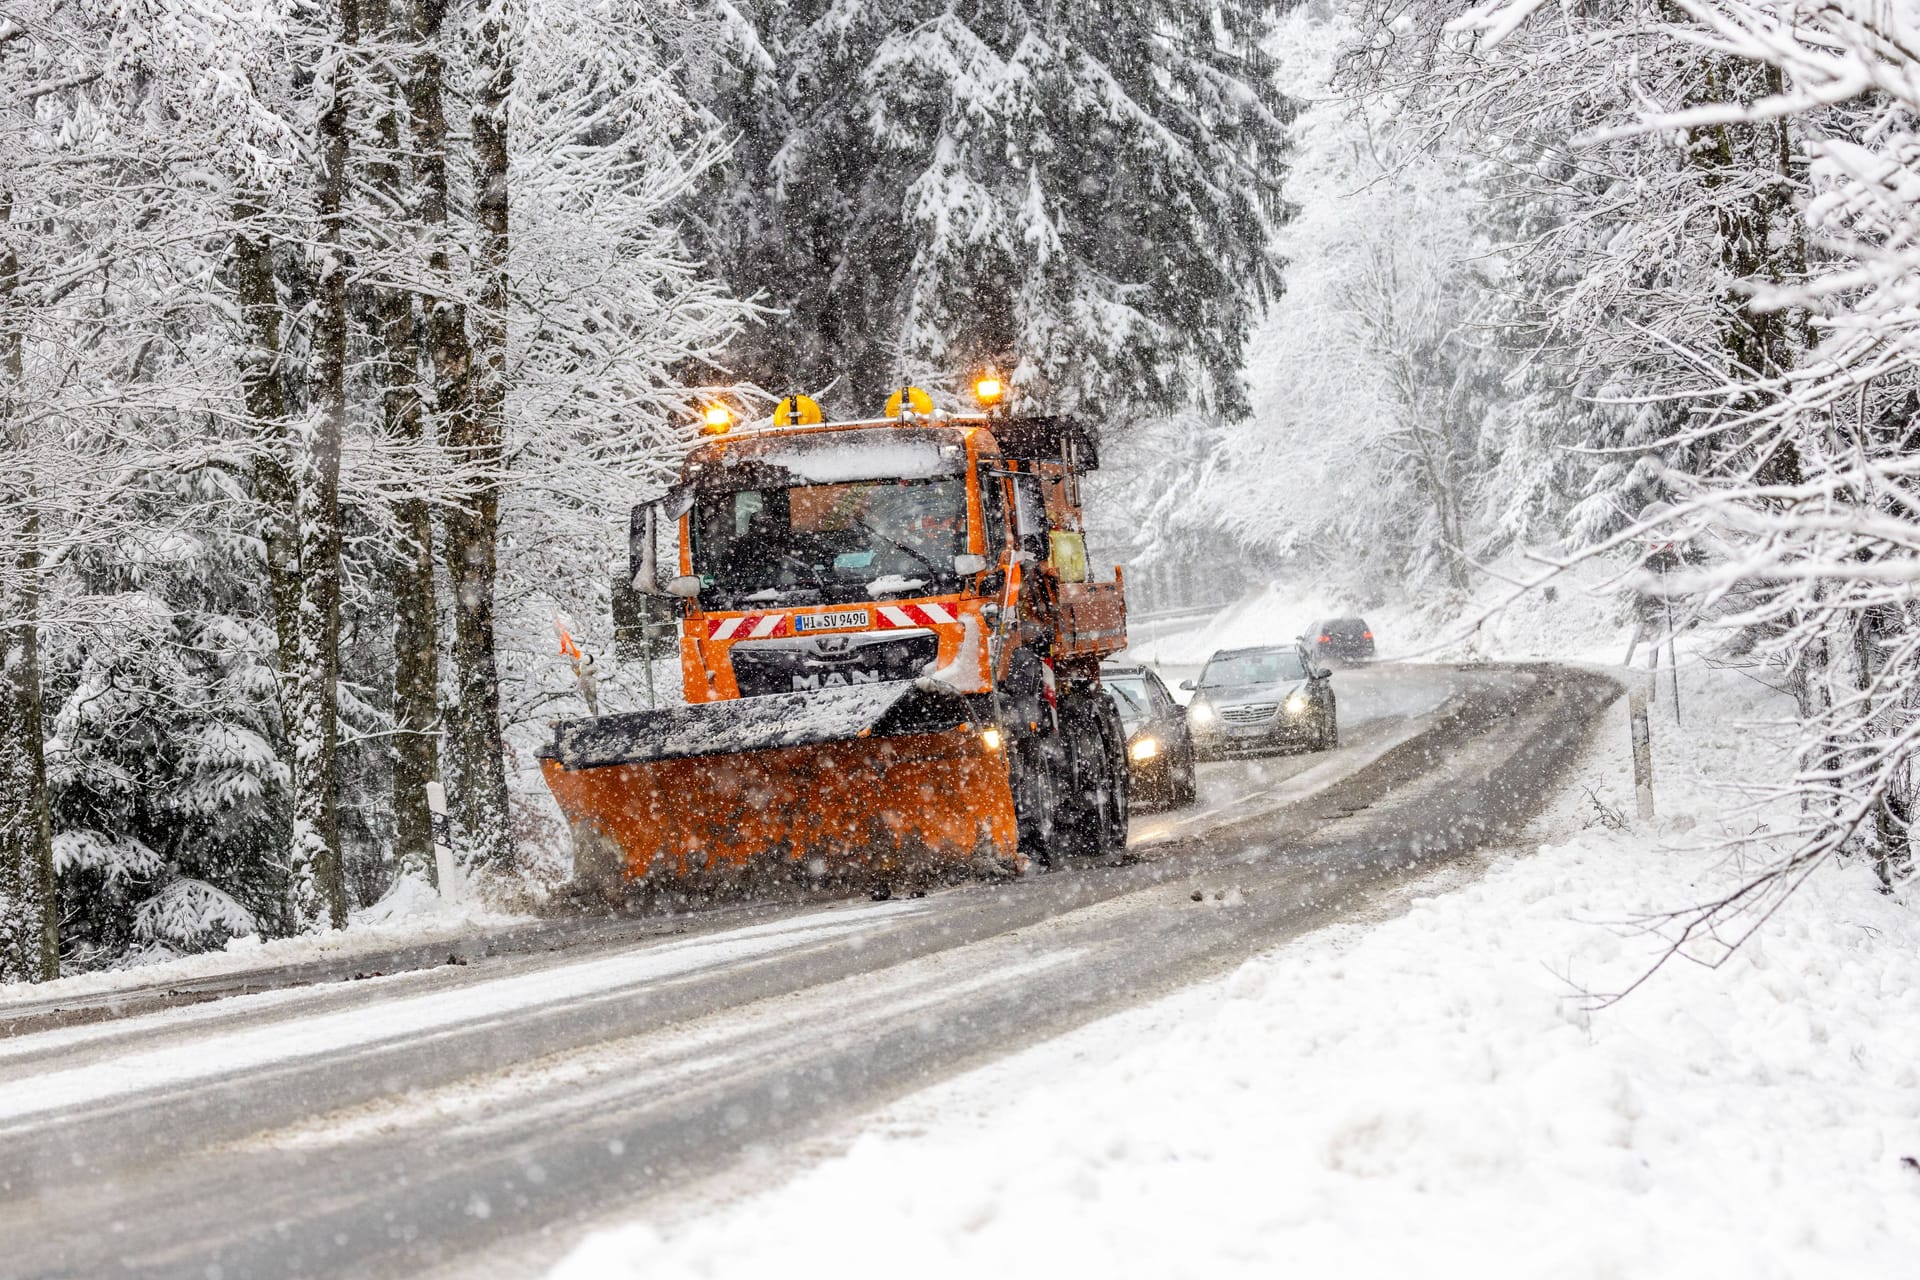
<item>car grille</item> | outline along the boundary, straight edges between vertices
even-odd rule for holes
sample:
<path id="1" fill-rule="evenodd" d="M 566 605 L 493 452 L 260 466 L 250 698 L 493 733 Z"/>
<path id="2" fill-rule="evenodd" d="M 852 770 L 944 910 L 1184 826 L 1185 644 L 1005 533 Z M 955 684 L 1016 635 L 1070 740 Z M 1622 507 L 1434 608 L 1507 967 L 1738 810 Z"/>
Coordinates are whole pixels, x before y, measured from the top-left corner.
<path id="1" fill-rule="evenodd" d="M 1229 706 L 1220 708 L 1219 713 L 1220 718 L 1224 723 L 1240 726 L 1258 725 L 1272 719 L 1278 709 L 1278 703 L 1255 703 Z"/>
<path id="2" fill-rule="evenodd" d="M 745 697 L 913 679 L 921 675 L 937 654 L 937 636 L 930 630 L 905 630 L 887 633 L 843 633 L 837 636 L 740 642 L 731 647 L 730 657 L 739 692 Z"/>

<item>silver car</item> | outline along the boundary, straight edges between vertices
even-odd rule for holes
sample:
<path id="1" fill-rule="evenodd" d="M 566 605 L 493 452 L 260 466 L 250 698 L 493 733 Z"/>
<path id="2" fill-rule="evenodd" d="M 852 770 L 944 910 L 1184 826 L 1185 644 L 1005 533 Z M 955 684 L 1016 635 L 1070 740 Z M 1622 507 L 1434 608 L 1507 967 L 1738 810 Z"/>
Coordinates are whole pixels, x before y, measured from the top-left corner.
<path id="1" fill-rule="evenodd" d="M 1338 723 L 1330 670 L 1316 666 L 1305 648 L 1297 644 L 1219 651 L 1210 658 L 1197 680 L 1183 681 L 1182 688 L 1195 691 L 1186 713 L 1196 753 L 1203 758 L 1272 753 L 1287 750 L 1326 750 L 1338 746 Z"/>

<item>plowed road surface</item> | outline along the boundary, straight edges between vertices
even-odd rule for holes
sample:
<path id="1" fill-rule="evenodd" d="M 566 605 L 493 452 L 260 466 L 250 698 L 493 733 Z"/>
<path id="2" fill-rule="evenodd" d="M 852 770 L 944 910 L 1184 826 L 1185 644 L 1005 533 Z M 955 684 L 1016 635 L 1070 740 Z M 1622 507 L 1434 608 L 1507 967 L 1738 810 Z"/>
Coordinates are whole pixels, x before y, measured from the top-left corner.
<path id="1" fill-rule="evenodd" d="M 462 966 L 404 953 L 357 963 L 389 975 L 356 982 L 322 965 L 65 1005 L 0 1004 L 0 1276 L 263 1278 L 499 1273 L 501 1257 L 538 1257 L 537 1240 L 559 1248 L 582 1224 L 725 1169 L 751 1148 L 759 1158 L 940 1078 L 1187 983 L 1391 895 L 1411 876 L 1517 826 L 1537 808 L 1615 690 L 1604 678 L 1552 668 L 1382 667 L 1337 675 L 1345 745 L 1335 753 L 1202 766 L 1200 804 L 1183 812 L 1137 816 L 1128 859 L 890 902 L 791 903 L 666 920 L 558 921 L 474 941 Z"/>

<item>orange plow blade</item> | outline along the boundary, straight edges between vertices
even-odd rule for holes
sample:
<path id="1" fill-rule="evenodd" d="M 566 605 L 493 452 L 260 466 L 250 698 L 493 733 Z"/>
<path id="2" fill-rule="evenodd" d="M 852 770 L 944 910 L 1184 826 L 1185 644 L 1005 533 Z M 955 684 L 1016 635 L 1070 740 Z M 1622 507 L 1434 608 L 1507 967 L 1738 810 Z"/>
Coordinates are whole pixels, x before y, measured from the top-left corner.
<path id="1" fill-rule="evenodd" d="M 729 701 L 563 723 L 541 763 L 548 783 L 575 833 L 576 877 L 605 891 L 636 884 L 696 889 L 774 878 L 932 881 L 1018 867 L 1016 826 L 1004 755 L 979 716 L 987 709 L 962 697 L 904 683 Z"/>

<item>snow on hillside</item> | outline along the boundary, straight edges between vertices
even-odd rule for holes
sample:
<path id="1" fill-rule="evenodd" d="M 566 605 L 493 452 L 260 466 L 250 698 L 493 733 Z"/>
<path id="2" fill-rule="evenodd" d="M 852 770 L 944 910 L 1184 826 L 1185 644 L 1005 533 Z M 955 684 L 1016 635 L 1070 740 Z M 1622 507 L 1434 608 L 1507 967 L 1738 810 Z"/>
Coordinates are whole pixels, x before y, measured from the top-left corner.
<path id="1" fill-rule="evenodd" d="M 1632 630 L 1622 599 L 1608 591 L 1621 566 L 1598 558 L 1562 573 L 1547 591 L 1521 592 L 1514 584 L 1543 576 L 1544 565 L 1514 554 L 1489 567 L 1467 600 L 1437 591 L 1362 606 L 1334 577 L 1277 580 L 1206 618 L 1130 621 L 1131 659 L 1169 667 L 1197 666 L 1218 649 L 1291 642 L 1319 619 L 1359 614 L 1369 622 L 1384 660 L 1545 659 L 1617 665 L 1625 653 Z"/>
<path id="2" fill-rule="evenodd" d="M 1613 830 L 1611 814 L 1632 809 L 1622 710 L 1585 756 L 1578 779 L 1523 846 L 1432 877 L 1404 916 L 1335 927 L 1251 961 L 1226 978 L 1100 1023 L 909 1098 L 849 1136 L 843 1151 L 769 1189 L 763 1167 L 744 1196 L 713 1207 L 702 1187 L 683 1211 L 588 1237 L 551 1280 L 780 1275 L 896 1276 L 1000 1275 L 1489 1277 L 1912 1276 L 1920 1235 L 1920 919 L 1857 866 L 1827 867 L 1719 969 L 1676 961 L 1619 1003 L 1600 1008 L 1582 992 L 1616 992 L 1647 971 L 1660 945 L 1619 922 L 1700 899 L 1739 873 L 1715 843 L 1764 831 L 1766 814 L 1731 816 L 1724 783 L 1778 767 L 1776 731 L 1788 708 L 1738 674 L 1693 672 L 1686 696 L 1704 714 L 1655 726 L 1659 819 Z"/>

